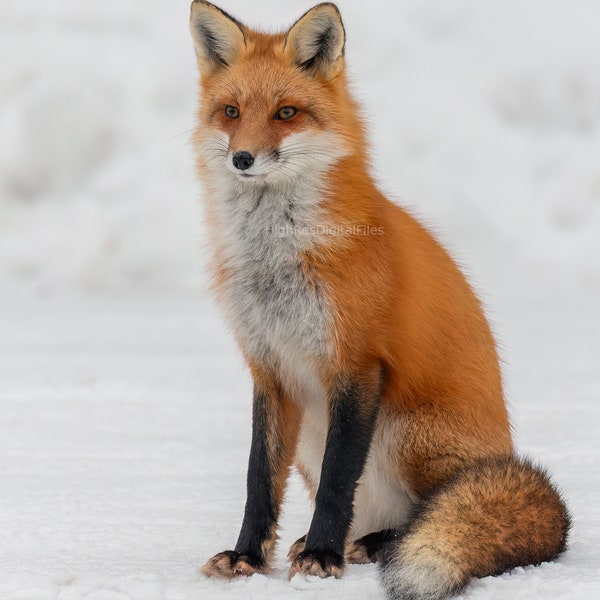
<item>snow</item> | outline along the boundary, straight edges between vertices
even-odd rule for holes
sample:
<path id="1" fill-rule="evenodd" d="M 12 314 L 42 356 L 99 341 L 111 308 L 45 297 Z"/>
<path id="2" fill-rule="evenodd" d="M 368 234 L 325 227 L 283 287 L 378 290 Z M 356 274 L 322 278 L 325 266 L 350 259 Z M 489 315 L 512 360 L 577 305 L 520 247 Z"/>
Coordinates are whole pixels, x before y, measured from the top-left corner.
<path id="1" fill-rule="evenodd" d="M 0 539 L 0 597 L 4 600 L 71 599 L 140 600 L 335 598 L 382 598 L 373 566 L 351 566 L 341 581 L 287 581 L 286 548 L 308 529 L 310 508 L 300 483 L 294 478 L 288 494 L 274 574 L 229 583 L 203 579 L 195 571 L 210 555 L 235 543 L 242 514 L 250 425 L 250 381 L 230 338 L 226 335 L 210 300 L 194 292 L 140 296 L 114 292 L 110 294 L 25 297 L 0 303 L 0 400 L 2 408 L 0 467 L 3 477 L 0 511 L 4 531 Z M 511 293 L 509 298 L 497 302 L 497 318 L 503 321 L 504 354 L 512 357 L 508 381 L 519 448 L 548 465 L 564 492 L 575 519 L 569 551 L 557 562 L 475 582 L 463 596 L 470 599 L 593 598 L 600 588 L 596 542 L 600 533 L 599 404 L 595 402 L 600 386 L 593 349 L 600 334 L 600 318 L 590 321 L 596 306 L 570 296 L 547 299 Z"/>
<path id="2" fill-rule="evenodd" d="M 195 570 L 211 555 L 234 544 L 241 520 L 250 429 L 250 379 L 206 289 L 204 232 L 189 136 L 194 125 L 196 69 L 187 24 L 188 2 L 126 0 L 91 3 L 57 0 L 45 3 L 15 2 L 0 5 L 0 352 L 0 599 L 5 600 L 146 600 L 382 598 L 373 566 L 351 566 L 342 580 L 287 580 L 285 550 L 309 526 L 309 502 L 296 475 L 291 477 L 273 574 L 232 582 L 205 580 Z M 371 126 L 375 169 L 384 189 L 423 218 L 465 266 L 485 302 L 498 336 L 518 448 L 549 466 L 575 517 L 569 551 L 557 562 L 473 582 L 461 597 L 472 599 L 580 599 L 600 596 L 600 466 L 600 346 L 600 43 L 597 35 L 600 5 L 590 0 L 488 0 L 373 2 L 367 5 L 339 0 L 349 37 L 347 53 L 355 87 Z M 273 28 L 292 21 L 310 5 L 296 0 L 277 4 L 261 0 L 238 6 L 231 0 L 221 6 L 248 23 Z"/>

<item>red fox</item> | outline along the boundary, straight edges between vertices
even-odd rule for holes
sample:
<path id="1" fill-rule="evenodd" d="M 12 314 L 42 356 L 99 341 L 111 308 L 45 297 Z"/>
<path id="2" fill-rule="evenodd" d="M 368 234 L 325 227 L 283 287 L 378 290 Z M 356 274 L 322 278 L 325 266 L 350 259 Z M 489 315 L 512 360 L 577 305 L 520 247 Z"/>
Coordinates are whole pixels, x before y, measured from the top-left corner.
<path id="1" fill-rule="evenodd" d="M 345 32 L 339 11 L 332 2 L 316 5 L 284 32 L 272 35 L 254 31 L 207 1 L 195 0 L 191 8 L 191 26 L 201 78 L 198 127 L 194 137 L 209 223 L 214 289 L 253 377 L 253 429 L 247 479 L 247 503 L 236 548 L 217 554 L 201 569 L 205 575 L 225 578 L 267 572 L 277 536 L 277 524 L 289 468 L 295 464 L 315 503 L 310 530 L 290 548 L 290 574 L 340 577 L 347 563 L 379 562 L 382 582 L 389 600 L 434 600 L 444 598 L 466 585 L 470 578 L 497 574 L 514 567 L 554 560 L 565 548 L 570 521 L 563 501 L 543 471 L 514 454 L 495 343 L 477 297 L 449 255 L 419 223 L 379 191 L 370 173 L 365 127 L 348 87 L 344 58 Z"/>

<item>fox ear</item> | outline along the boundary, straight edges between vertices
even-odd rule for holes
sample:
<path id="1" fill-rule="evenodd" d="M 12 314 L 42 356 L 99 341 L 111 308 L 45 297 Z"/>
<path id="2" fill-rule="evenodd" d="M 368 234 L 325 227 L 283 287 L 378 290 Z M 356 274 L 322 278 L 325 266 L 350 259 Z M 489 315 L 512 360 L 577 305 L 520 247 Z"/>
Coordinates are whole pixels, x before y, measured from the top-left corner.
<path id="1" fill-rule="evenodd" d="M 291 28 L 287 33 L 285 45 L 286 51 L 296 65 L 303 69 L 327 78 L 332 76 L 343 57 L 345 41 L 345 32 L 340 13 L 336 5 L 332 3 L 322 3 L 314 7 L 302 16 Z"/>
<path id="2" fill-rule="evenodd" d="M 217 7 L 204 0 L 194 0 L 191 5 L 190 26 L 195 45 L 199 68 L 204 73 L 209 73 L 216 68 L 230 65 L 235 59 L 245 45 L 245 38 L 242 24 Z"/>

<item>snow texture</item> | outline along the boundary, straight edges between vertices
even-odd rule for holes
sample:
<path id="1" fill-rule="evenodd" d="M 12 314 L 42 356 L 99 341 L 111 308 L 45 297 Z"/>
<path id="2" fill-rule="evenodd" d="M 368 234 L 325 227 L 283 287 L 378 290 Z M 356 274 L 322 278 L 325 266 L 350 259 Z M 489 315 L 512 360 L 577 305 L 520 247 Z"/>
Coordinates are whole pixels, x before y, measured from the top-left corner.
<path id="1" fill-rule="evenodd" d="M 196 65 L 187 25 L 188 1 L 136 0 L 23 2 L 0 3 L 0 524 L 0 600 L 257 600 L 384 599 L 373 566 L 351 566 L 342 580 L 287 580 L 286 548 L 308 528 L 311 507 L 296 474 L 290 479 L 274 573 L 231 582 L 203 579 L 196 570 L 211 554 L 234 545 L 242 516 L 251 413 L 249 376 L 206 290 L 204 234 L 190 138 L 196 103 Z M 517 447 L 549 467 L 575 517 L 569 550 L 559 561 L 473 582 L 461 596 L 470 600 L 590 599 L 600 597 L 600 433 L 600 73 L 600 4 L 591 0 L 457 0 L 339 2 L 348 33 L 347 56 L 356 91 L 370 124 L 375 170 L 383 189 L 422 218 L 461 261 L 483 298 L 499 339 Z M 305 1 L 236 3 L 224 0 L 221 7 L 250 24 L 274 28 L 290 23 L 311 5 Z"/>

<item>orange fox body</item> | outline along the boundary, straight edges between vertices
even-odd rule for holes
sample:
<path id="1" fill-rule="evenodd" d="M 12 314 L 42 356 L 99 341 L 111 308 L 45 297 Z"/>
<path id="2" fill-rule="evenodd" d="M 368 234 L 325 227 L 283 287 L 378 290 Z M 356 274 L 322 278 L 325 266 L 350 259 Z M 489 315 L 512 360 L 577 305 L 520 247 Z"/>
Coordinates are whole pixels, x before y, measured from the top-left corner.
<path id="1" fill-rule="evenodd" d="M 192 3 L 191 25 L 201 75 L 199 122 L 195 140 L 205 196 L 213 258 L 214 289 L 253 375 L 254 415 L 245 519 L 236 549 L 218 554 L 203 568 L 205 574 L 226 577 L 266 571 L 275 541 L 277 518 L 290 465 L 295 464 L 316 503 L 310 531 L 290 549 L 291 573 L 340 576 L 346 563 L 382 560 L 382 577 L 389 598 L 443 598 L 475 576 L 493 574 L 512 567 L 552 559 L 564 549 L 569 522 L 565 507 L 543 473 L 514 456 L 495 344 L 479 302 L 453 260 L 419 223 L 380 192 L 370 174 L 365 132 L 358 108 L 348 90 L 344 60 L 345 33 L 337 7 L 328 3 L 316 6 L 284 33 L 269 35 L 253 31 L 206 1 Z"/>

